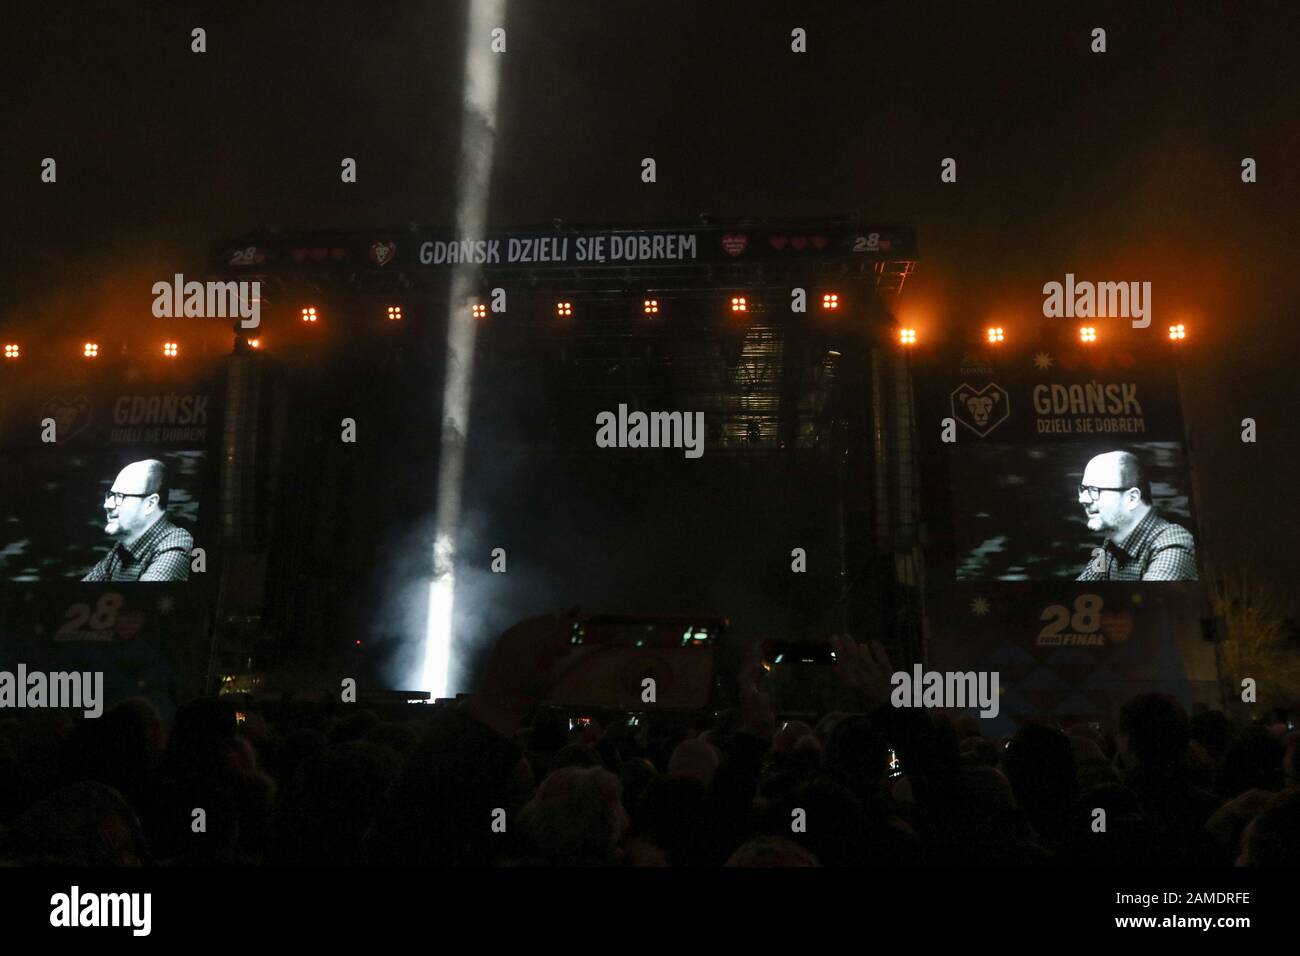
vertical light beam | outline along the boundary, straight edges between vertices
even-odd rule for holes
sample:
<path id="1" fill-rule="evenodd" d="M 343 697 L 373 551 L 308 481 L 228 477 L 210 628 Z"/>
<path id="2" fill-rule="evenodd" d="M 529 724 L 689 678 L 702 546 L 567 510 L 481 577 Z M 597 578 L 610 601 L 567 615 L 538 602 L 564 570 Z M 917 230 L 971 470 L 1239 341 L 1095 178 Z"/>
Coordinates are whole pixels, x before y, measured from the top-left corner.
<path id="1" fill-rule="evenodd" d="M 453 622 L 458 529 L 460 520 L 464 459 L 469 427 L 472 392 L 476 325 L 469 311 L 469 300 L 476 287 L 476 270 L 462 263 L 452 268 L 438 483 L 433 577 L 430 587 L 424 658 L 420 686 L 437 698 L 454 694 L 461 670 L 453 657 Z M 491 51 L 492 29 L 504 27 L 506 0 L 469 0 L 464 73 L 460 160 L 457 178 L 456 237 L 481 240 L 484 236 L 495 141 L 500 55 Z"/>

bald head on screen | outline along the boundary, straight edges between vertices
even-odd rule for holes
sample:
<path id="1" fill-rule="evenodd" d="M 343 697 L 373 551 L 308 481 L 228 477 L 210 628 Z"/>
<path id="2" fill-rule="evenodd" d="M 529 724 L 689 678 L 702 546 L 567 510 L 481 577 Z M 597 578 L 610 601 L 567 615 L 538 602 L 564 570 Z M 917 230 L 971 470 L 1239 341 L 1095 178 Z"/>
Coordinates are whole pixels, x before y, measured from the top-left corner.
<path id="1" fill-rule="evenodd" d="M 189 532 L 168 520 L 166 510 L 169 494 L 167 468 L 161 460 L 146 459 L 130 463 L 121 469 L 102 503 L 106 520 L 104 531 L 116 541 L 109 553 L 82 579 L 88 581 L 175 581 L 188 579 L 193 540 Z"/>

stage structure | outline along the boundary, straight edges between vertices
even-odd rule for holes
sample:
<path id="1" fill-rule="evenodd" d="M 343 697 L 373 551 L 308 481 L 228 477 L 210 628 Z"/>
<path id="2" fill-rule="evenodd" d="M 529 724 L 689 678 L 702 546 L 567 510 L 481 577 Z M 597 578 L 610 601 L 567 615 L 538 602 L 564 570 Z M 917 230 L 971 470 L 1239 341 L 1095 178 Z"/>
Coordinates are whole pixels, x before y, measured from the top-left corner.
<path id="1" fill-rule="evenodd" d="M 0 663 L 105 669 L 111 697 L 142 693 L 165 704 L 217 689 L 318 694 L 353 676 L 365 692 L 410 690 L 424 649 L 443 424 L 450 270 L 468 262 L 478 281 L 460 307 L 477 323 L 469 427 L 465 434 L 452 651 L 468 676 L 485 640 L 524 616 L 574 605 L 605 620 L 728 621 L 728 626 L 688 629 L 687 646 L 716 647 L 720 663 L 758 642 L 815 643 L 840 630 L 885 641 L 897 666 L 1000 672 L 1002 729 L 1031 716 L 1108 720 L 1130 694 L 1156 688 L 1191 703 L 1221 704 L 1191 461 L 1175 369 L 1185 332 L 1044 320 L 1029 326 L 911 329 L 898 321 L 900 295 L 918 256 L 909 228 L 841 219 L 610 227 L 562 223 L 463 237 L 432 228 L 257 233 L 215 243 L 206 280 L 258 283 L 259 324 L 181 317 L 159 319 L 157 343 L 140 333 L 5 344 L 0 390 L 5 540 L 0 541 Z M 123 466 L 160 460 L 170 476 L 169 516 L 201 549 L 185 582 L 82 581 L 107 552 L 105 496 Z M 1140 496 L 1097 479 L 1095 503 L 1084 478 L 1118 455 L 1141 466 L 1141 502 L 1173 547 L 1151 575 L 1103 545 L 1105 495 Z M 635 438 L 637 420 L 664 423 L 653 441 Z M 1137 481 L 1132 465 L 1109 481 Z"/>
<path id="2" fill-rule="evenodd" d="M 473 644 L 527 612 L 573 605 L 619 613 L 724 615 L 739 639 L 815 639 L 838 629 L 883 638 L 903 661 L 921 655 L 921 582 L 911 386 L 893 312 L 917 257 L 911 229 L 843 218 L 811 221 L 715 222 L 613 227 L 562 223 L 461 237 L 433 228 L 254 233 L 215 244 L 209 278 L 261 282 L 262 325 L 239 331 L 229 377 L 220 524 L 225 555 L 217 671 L 229 674 L 252 659 L 266 668 L 304 660 L 323 672 L 371 668 L 370 679 L 400 683 L 419 617 L 420 581 L 428 581 L 429 520 L 437 475 L 449 275 L 454 265 L 472 263 L 480 278 L 475 294 L 461 304 L 478 322 L 456 597 L 457 630 L 471 659 Z M 660 448 L 600 448 L 596 439 L 597 416 L 658 412 L 704 415 L 701 456 Z M 342 420 L 355 421 L 356 442 L 339 441 Z M 495 547 L 506 554 L 505 574 L 489 569 Z M 791 572 L 796 548 L 806 555 L 806 571 Z"/>

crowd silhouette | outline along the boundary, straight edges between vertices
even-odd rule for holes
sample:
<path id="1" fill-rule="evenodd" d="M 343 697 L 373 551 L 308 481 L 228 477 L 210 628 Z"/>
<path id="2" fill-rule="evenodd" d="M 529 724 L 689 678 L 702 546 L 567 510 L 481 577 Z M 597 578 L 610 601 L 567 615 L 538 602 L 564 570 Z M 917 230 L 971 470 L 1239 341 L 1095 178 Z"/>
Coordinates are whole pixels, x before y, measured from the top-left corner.
<path id="1" fill-rule="evenodd" d="M 507 632 L 491 656 L 480 691 L 467 699 L 390 712 L 353 705 L 300 704 L 255 711 L 229 697 L 194 700 L 179 709 L 169 728 L 142 699 L 120 702 L 95 721 L 47 713 L 0 720 L 0 862 L 10 865 L 183 866 L 944 866 L 1291 866 L 1300 864 L 1299 737 L 1282 718 L 1235 724 L 1219 711 L 1187 709 L 1168 695 L 1140 694 L 1127 701 L 1111 729 L 1088 722 L 1025 721 L 1009 739 L 989 738 L 977 717 L 892 707 L 887 698 L 888 662 L 879 646 L 836 639 L 841 677 L 862 702 L 859 710 L 779 723 L 758 681 L 739 677 L 739 706 L 689 720 L 618 714 L 580 724 L 543 705 L 536 677 L 550 664 L 548 644 L 524 627 Z"/>

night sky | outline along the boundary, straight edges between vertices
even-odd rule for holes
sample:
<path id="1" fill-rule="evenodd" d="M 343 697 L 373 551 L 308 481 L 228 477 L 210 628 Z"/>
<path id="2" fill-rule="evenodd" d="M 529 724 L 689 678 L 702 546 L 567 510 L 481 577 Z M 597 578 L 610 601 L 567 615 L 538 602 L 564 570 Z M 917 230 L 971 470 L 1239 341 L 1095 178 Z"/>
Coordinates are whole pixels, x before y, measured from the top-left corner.
<path id="1" fill-rule="evenodd" d="M 1297 186 L 1300 15 L 1294 3 L 1142 4 L 825 3 L 685 2 L 513 0 L 509 8 L 489 224 L 641 222 L 850 214 L 916 225 L 921 265 L 902 296 L 902 313 L 937 339 L 994 318 L 1011 329 L 1040 315 L 1043 282 L 1064 277 L 1152 281 L 1155 336 L 1171 321 L 1187 321 L 1186 398 L 1210 561 L 1250 558 L 1297 612 L 1297 485 L 1300 191 Z M 7 10 L 0 59 L 6 93 L 0 123 L 0 328 L 18 334 L 74 333 L 81 322 L 147 323 L 154 279 L 202 269 L 210 241 L 261 226 L 318 227 L 453 222 L 465 8 L 449 1 L 418 3 L 29 4 Z M 39 182 L 42 157 L 58 159 L 58 184 Z M 957 158 L 959 182 L 940 183 L 940 159 Z M 1258 444 L 1240 443 L 1240 419 L 1258 420 Z M 339 161 L 357 158 L 358 183 L 340 183 Z M 790 29 L 807 29 L 809 53 L 790 52 Z M 641 157 L 657 159 L 659 182 L 640 182 Z M 206 28 L 208 53 L 190 53 L 190 29 Z M 1108 53 L 1089 52 L 1091 29 L 1107 29 Z M 1257 159 L 1259 182 L 1241 183 L 1240 161 Z"/>

